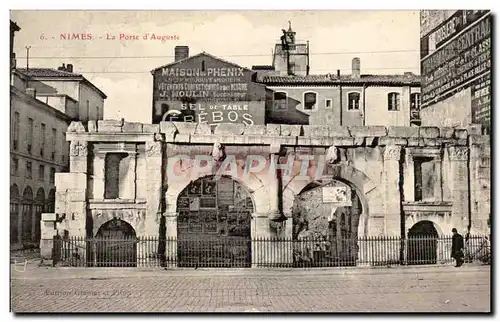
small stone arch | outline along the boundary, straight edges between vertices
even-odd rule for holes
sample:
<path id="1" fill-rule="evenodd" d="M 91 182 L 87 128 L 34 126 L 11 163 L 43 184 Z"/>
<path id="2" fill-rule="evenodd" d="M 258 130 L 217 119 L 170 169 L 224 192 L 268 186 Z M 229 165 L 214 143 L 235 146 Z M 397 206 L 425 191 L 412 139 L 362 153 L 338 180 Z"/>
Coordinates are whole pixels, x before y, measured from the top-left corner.
<path id="1" fill-rule="evenodd" d="M 427 220 L 421 220 L 414 224 L 408 231 L 408 249 L 407 254 L 408 258 L 407 260 L 409 265 L 437 264 L 437 248 L 440 229 L 433 221 Z"/>
<path id="2" fill-rule="evenodd" d="M 30 186 L 26 186 L 23 192 L 23 199 L 24 201 L 28 201 L 32 202 L 33 200 L 33 192 L 31 187 Z"/>
<path id="3" fill-rule="evenodd" d="M 137 236 L 134 227 L 128 222 L 119 218 L 114 218 L 103 223 L 98 229 L 96 235 L 96 244 L 95 261 L 98 267 L 137 267 Z"/>
<path id="4" fill-rule="evenodd" d="M 122 216 L 118 213 L 113 211 L 103 211 L 103 212 L 96 214 L 93 219 L 93 235 L 97 237 L 100 228 L 104 225 L 109 222 L 111 222 L 114 220 L 120 220 L 127 223 L 127 224 L 131 226 L 135 233 L 137 230 L 136 223 L 133 216 Z"/>

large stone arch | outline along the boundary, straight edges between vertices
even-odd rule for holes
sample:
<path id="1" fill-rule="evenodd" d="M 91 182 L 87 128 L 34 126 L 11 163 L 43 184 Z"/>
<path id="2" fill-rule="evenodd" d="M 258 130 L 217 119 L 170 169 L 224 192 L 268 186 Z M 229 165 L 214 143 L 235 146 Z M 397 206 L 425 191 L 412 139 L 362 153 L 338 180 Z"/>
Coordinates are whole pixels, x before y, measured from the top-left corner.
<path id="1" fill-rule="evenodd" d="M 119 219 L 125 222 L 131 226 L 137 235 L 137 233 L 138 229 L 136 220 L 134 220 L 136 216 L 124 216 L 118 215 L 112 211 L 103 211 L 103 212 L 96 216 L 94 216 L 93 223 L 93 236 L 97 236 L 97 234 L 100 228 L 105 224 L 115 219 Z"/>
<path id="2" fill-rule="evenodd" d="M 255 213 L 267 213 L 270 211 L 269 192 L 266 185 L 254 174 L 250 173 L 242 179 L 234 176 L 230 172 L 226 172 L 222 175 L 229 177 L 242 185 L 247 189 L 249 193 L 255 208 Z M 180 194 L 189 184 L 205 177 L 214 176 L 218 174 L 215 167 L 209 172 L 199 173 L 195 176 L 182 181 L 176 181 L 175 184 L 169 184 L 165 194 L 166 208 L 166 213 L 177 213 L 177 201 Z M 242 166 L 238 163 L 238 171 L 242 170 Z M 189 173 L 191 169 L 190 167 L 183 172 Z"/>
<path id="3" fill-rule="evenodd" d="M 363 172 L 347 164 L 338 164 L 330 166 L 328 173 L 330 174 L 323 176 L 320 181 L 313 178 L 309 180 L 298 180 L 294 177 L 285 185 L 283 193 L 283 212 L 286 214 L 291 214 L 293 205 L 295 200 L 295 196 L 299 194 L 310 184 L 315 183 L 318 185 L 323 185 L 328 183 L 329 181 L 336 180 L 344 183 L 356 191 L 360 199 L 362 206 L 362 211 L 360 218 L 358 229 L 358 236 L 364 236 L 368 235 L 369 204 L 368 202 L 370 193 L 376 188 L 376 184 Z"/>

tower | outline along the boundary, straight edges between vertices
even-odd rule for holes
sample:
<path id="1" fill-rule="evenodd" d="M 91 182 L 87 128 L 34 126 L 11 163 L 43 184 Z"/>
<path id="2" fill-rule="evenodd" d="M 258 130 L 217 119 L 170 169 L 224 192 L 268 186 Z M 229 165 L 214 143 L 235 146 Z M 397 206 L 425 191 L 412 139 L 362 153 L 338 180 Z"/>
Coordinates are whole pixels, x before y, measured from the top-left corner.
<path id="1" fill-rule="evenodd" d="M 276 71 L 283 76 L 287 75 L 292 76 L 294 75 L 299 76 L 304 76 L 308 74 L 309 70 L 309 48 L 308 43 L 297 43 L 296 37 L 296 33 L 291 26 L 291 22 L 289 22 L 288 30 L 282 29 L 282 35 L 280 39 L 280 43 L 275 45 L 275 48 L 273 60 L 273 65 Z"/>

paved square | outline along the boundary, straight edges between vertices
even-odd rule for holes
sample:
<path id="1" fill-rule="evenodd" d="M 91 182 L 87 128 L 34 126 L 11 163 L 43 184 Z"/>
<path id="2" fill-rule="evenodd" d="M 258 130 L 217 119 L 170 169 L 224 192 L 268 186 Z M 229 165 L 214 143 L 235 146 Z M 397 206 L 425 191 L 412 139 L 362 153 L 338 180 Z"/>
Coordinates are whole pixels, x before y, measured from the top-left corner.
<path id="1" fill-rule="evenodd" d="M 224 270 L 94 269 L 62 269 L 27 267 L 24 271 L 12 270 L 12 311 L 17 312 L 490 312 L 490 267 L 484 266 L 455 268 L 451 267 L 439 267 L 368 269 L 318 269 L 262 270 L 258 269 Z"/>

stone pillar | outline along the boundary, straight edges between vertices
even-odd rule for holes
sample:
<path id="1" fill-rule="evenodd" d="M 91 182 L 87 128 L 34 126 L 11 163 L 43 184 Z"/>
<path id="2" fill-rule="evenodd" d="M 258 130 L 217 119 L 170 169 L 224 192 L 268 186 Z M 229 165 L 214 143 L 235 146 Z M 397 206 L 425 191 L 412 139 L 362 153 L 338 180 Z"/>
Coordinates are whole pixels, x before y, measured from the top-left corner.
<path id="1" fill-rule="evenodd" d="M 414 161 L 413 156 L 408 149 L 405 149 L 405 163 L 404 172 L 405 170 L 404 177 L 404 201 L 415 201 L 415 188 Z"/>
<path id="2" fill-rule="evenodd" d="M 468 154 L 469 152 L 468 147 L 456 146 L 452 146 L 448 148 L 450 164 L 451 185 L 452 209 L 452 217 L 453 223 L 459 232 L 463 234 L 467 232 L 468 221 L 470 216 L 469 211 L 469 195 L 468 186 L 469 176 L 467 162 L 468 164 Z M 450 232 L 444 232 L 447 235 L 452 233 Z"/>
<path id="3" fill-rule="evenodd" d="M 178 213 L 174 212 L 165 213 L 166 239 L 166 259 L 168 267 L 176 267 L 177 265 L 177 219 Z"/>
<path id="4" fill-rule="evenodd" d="M 71 141 L 70 146 L 70 172 L 83 173 L 87 173 L 87 169 L 88 145 L 87 141 Z"/>
<path id="5" fill-rule="evenodd" d="M 267 213 L 252 213 L 251 231 L 252 247 L 252 267 L 258 267 L 263 266 L 264 263 L 268 261 L 265 255 L 269 253 L 269 237 L 270 239 L 269 214 Z"/>
<path id="6" fill-rule="evenodd" d="M 93 189 L 94 199 L 104 199 L 105 185 L 105 161 L 106 153 L 102 152 L 97 152 L 94 156 L 94 176 L 93 185 L 94 185 Z"/>
<path id="7" fill-rule="evenodd" d="M 161 205 L 162 197 L 162 142 L 159 141 L 146 142 L 146 215 L 143 236 L 153 238 L 153 240 L 158 240 L 160 236 L 159 233 L 160 221 L 162 213 Z M 158 244 L 154 243 L 152 247 L 155 253 L 158 253 Z M 152 256 L 159 259 L 158 254 Z"/>
<path id="8" fill-rule="evenodd" d="M 384 153 L 384 171 L 383 176 L 385 192 L 385 204 L 386 208 L 385 229 L 385 235 L 396 236 L 401 236 L 401 214 L 400 210 L 401 204 L 401 200 L 399 183 L 400 179 L 400 165 L 399 165 L 401 153 L 401 146 L 386 146 Z"/>
<path id="9" fill-rule="evenodd" d="M 135 200 L 137 195 L 136 180 L 137 182 L 137 152 L 128 152 L 130 162 L 129 163 L 128 181 L 129 185 L 128 192 L 128 197 L 131 199 Z"/>
<path id="10" fill-rule="evenodd" d="M 271 151 L 270 158 L 269 184 L 270 202 L 269 220 L 273 221 L 281 219 L 281 215 L 279 205 L 279 198 L 280 190 L 279 192 L 280 177 L 278 174 L 279 165 L 278 167 L 279 161 L 279 155 L 273 152 L 276 151 Z"/>
<path id="11" fill-rule="evenodd" d="M 400 180 L 400 168 L 401 146 L 391 145 L 386 147 L 384 153 L 384 171 L 383 176 L 385 195 L 384 193 L 386 210 L 385 215 L 385 230 L 384 235 L 387 236 L 397 237 L 401 236 L 401 199 L 399 182 Z M 386 260 L 391 263 L 398 262 L 400 247 L 396 244 L 400 241 L 394 240 L 386 240 L 387 245 L 379 245 L 383 248 L 387 249 Z"/>

